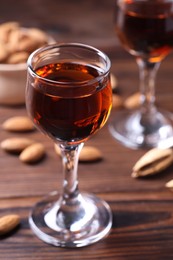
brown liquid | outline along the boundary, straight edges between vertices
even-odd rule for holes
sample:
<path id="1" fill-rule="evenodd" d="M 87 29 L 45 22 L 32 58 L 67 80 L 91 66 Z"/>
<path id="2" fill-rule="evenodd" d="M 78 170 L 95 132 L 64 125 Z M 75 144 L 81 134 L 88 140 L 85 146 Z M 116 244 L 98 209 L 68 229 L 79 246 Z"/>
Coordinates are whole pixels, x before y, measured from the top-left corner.
<path id="1" fill-rule="evenodd" d="M 104 77 L 104 81 L 93 82 L 89 85 L 84 83 L 84 82 L 91 81 L 101 74 L 96 68 L 85 65 L 80 65 L 73 63 L 61 63 L 57 64 L 50 64 L 36 70 L 37 74 L 44 78 L 60 82 L 56 84 L 52 84 L 36 78 L 33 83 L 33 87 L 30 86 L 27 90 L 28 95 L 27 99 L 31 101 L 27 105 L 31 115 L 34 119 L 36 125 L 44 132 L 48 134 L 52 138 L 63 142 L 72 143 L 82 142 L 104 125 L 110 112 L 112 99 L 111 96 L 111 88 L 109 78 L 109 76 Z M 81 86 L 81 80 L 83 82 L 83 86 Z M 29 82 L 32 78 L 28 78 Z"/>
<path id="2" fill-rule="evenodd" d="M 173 3 L 169 2 L 155 5 L 156 2 L 148 1 L 149 3 L 144 2 L 140 1 L 133 3 L 133 1 L 129 1 L 129 4 L 127 3 L 119 9 L 117 16 L 116 27 L 116 31 L 122 43 L 127 50 L 132 54 L 136 56 L 142 56 L 151 61 L 156 62 L 161 60 L 172 50 L 173 46 Z"/>

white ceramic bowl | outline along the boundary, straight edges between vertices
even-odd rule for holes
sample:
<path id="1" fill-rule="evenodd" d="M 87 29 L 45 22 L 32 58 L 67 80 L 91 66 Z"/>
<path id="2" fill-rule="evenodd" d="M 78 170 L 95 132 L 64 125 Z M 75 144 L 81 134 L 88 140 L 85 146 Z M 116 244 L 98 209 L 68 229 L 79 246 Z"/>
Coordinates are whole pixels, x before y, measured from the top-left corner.
<path id="1" fill-rule="evenodd" d="M 26 63 L 21 63 L 23 64 L 0 64 L 0 104 L 3 105 L 20 105 L 25 103 L 25 91 L 26 81 L 27 67 Z"/>

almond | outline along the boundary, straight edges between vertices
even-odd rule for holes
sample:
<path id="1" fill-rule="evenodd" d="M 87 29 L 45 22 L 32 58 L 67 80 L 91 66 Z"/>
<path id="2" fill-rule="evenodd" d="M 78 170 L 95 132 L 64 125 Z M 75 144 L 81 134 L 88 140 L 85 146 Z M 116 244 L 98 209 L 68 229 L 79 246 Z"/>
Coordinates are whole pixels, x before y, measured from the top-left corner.
<path id="1" fill-rule="evenodd" d="M 23 37 L 18 44 L 18 51 L 23 51 L 21 52 L 25 51 L 29 53 L 31 53 L 31 52 L 39 47 L 39 45 L 37 41 L 33 41 L 33 39 L 27 35 L 27 37 Z"/>
<path id="2" fill-rule="evenodd" d="M 19 28 L 17 28 L 15 29 L 10 32 L 8 39 L 8 43 L 7 41 L 6 45 L 9 52 L 10 53 L 14 53 L 18 51 L 18 42 L 20 41 L 21 35 L 21 30 L 20 32 Z"/>
<path id="3" fill-rule="evenodd" d="M 27 60 L 29 55 L 28 52 L 24 51 L 20 52 L 16 52 L 11 54 L 8 58 L 6 62 L 9 64 L 25 63 Z"/>
<path id="4" fill-rule="evenodd" d="M 11 21 L 9 22 L 7 22 L 0 25 L 0 41 L 5 43 L 8 42 L 9 34 L 14 30 L 18 29 L 19 27 L 19 23 Z"/>
<path id="5" fill-rule="evenodd" d="M 84 146 L 81 151 L 79 158 L 80 161 L 82 162 L 86 162 L 91 161 L 89 162 L 101 160 L 103 157 L 101 151 L 95 147 L 91 146 Z"/>
<path id="6" fill-rule="evenodd" d="M 112 99 L 112 104 L 113 108 L 118 109 L 123 107 L 123 102 L 122 98 L 118 95 L 117 94 L 113 94 Z"/>
<path id="7" fill-rule="evenodd" d="M 22 28 L 18 22 L 15 22 L 11 21 L 13 22 L 9 22 L 1 24 L 0 25 L 0 62 L 8 64 L 25 63 L 30 53 L 31 53 L 36 49 L 40 47 L 49 42 L 54 42 L 54 39 L 50 40 L 50 38 L 45 32 L 40 29 L 36 28 Z"/>
<path id="8" fill-rule="evenodd" d="M 173 153 L 172 149 L 164 149 L 154 148 L 150 150 L 141 157 L 134 166 L 133 168 L 132 177 L 136 178 L 138 177 L 142 177 L 152 175 L 162 171 L 172 164 L 173 162 Z"/>
<path id="9" fill-rule="evenodd" d="M 5 61 L 7 59 L 8 55 L 8 51 L 6 45 L 4 43 L 0 42 L 0 61 L 1 63 Z"/>
<path id="10" fill-rule="evenodd" d="M 17 117 L 12 117 L 8 119 L 2 124 L 2 128 L 7 131 L 16 132 L 25 132 L 34 130 L 35 127 L 34 126 L 31 120 L 26 116 L 15 116 Z"/>
<path id="11" fill-rule="evenodd" d="M 173 179 L 171 180 L 164 185 L 172 191 L 173 191 L 173 190 Z"/>
<path id="12" fill-rule="evenodd" d="M 14 229 L 18 226 L 20 222 L 20 218 L 19 215 L 12 214 L 10 215 L 6 215 L 2 217 L 0 217 L 0 235 L 4 235 L 8 233 Z"/>
<path id="13" fill-rule="evenodd" d="M 140 98 L 141 96 L 139 92 L 137 92 L 133 94 L 127 98 L 124 102 L 124 106 L 128 109 L 132 109 L 136 108 L 140 106 Z"/>
<path id="14" fill-rule="evenodd" d="M 29 53 L 30 53 L 36 49 L 42 46 L 48 42 L 48 38 L 47 34 L 42 31 L 42 30 L 35 28 L 32 28 L 28 29 L 24 32 L 23 30 L 23 34 L 21 33 L 20 41 L 18 43 L 18 51 L 25 51 Z"/>
<path id="15" fill-rule="evenodd" d="M 33 41 L 39 43 L 37 44 L 42 45 L 48 42 L 48 38 L 46 33 L 41 30 L 37 28 L 30 28 L 28 31 L 28 35 Z"/>
<path id="16" fill-rule="evenodd" d="M 22 162 L 29 163 L 34 163 L 39 161 L 44 157 L 45 153 L 45 146 L 44 148 L 43 144 L 39 143 L 35 143 L 33 144 L 32 144 L 23 150 L 19 157 L 19 158 Z"/>
<path id="17" fill-rule="evenodd" d="M 117 88 L 118 83 L 117 79 L 113 73 L 110 74 L 111 86 L 113 90 Z"/>
<path id="18" fill-rule="evenodd" d="M 21 138 L 15 137 L 10 138 L 6 139 L 1 142 L 1 148 L 6 151 L 8 152 L 15 153 L 19 153 L 21 152 L 27 147 L 33 143 L 35 142 L 31 139 L 22 137 Z"/>
<path id="19" fill-rule="evenodd" d="M 102 159 L 103 157 L 101 151 L 95 147 L 91 146 L 84 146 L 81 151 L 79 157 L 79 162 L 89 162 L 98 161 Z M 55 144 L 55 152 L 60 156 L 61 156 L 61 152 L 59 146 Z"/>

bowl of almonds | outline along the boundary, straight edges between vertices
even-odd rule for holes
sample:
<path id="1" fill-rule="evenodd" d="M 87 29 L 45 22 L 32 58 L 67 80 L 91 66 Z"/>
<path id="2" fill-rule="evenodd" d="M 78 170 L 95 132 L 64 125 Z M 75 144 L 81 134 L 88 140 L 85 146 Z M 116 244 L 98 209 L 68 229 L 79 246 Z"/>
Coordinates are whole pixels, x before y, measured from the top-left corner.
<path id="1" fill-rule="evenodd" d="M 46 44 L 54 42 L 53 38 L 43 31 L 37 28 L 24 28 L 20 26 L 18 22 L 7 22 L 0 25 L 0 105 L 17 105 L 24 104 L 25 100 L 26 71 L 27 67 L 26 63 L 29 56 L 33 51 L 42 46 Z"/>

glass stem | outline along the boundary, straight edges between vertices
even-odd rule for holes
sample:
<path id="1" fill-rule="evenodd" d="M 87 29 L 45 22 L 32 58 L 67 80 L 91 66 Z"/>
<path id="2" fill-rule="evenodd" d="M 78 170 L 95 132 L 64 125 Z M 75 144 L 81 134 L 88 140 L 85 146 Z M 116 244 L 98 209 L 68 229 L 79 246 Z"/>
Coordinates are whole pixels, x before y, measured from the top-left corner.
<path id="1" fill-rule="evenodd" d="M 79 155 L 81 150 L 83 146 L 83 143 L 80 144 L 75 146 L 68 146 L 60 145 L 62 157 L 63 169 L 64 174 L 63 189 L 63 200 L 65 200 L 67 205 L 71 205 L 71 202 L 77 197 L 79 192 L 78 187 L 78 178 L 77 174 L 78 166 Z"/>
<path id="2" fill-rule="evenodd" d="M 156 75 L 160 65 L 160 62 L 154 63 L 149 62 L 148 60 L 144 60 L 140 58 L 136 58 L 138 59 L 136 60 L 139 67 L 139 71 L 140 87 L 141 101 L 140 99 L 141 105 L 141 113 L 146 115 L 150 113 L 151 114 L 155 112 L 156 110 L 156 108 L 154 104 L 155 102 L 155 81 Z"/>
<path id="3" fill-rule="evenodd" d="M 83 146 L 83 143 L 82 143 L 78 145 L 70 146 L 60 145 L 61 152 L 62 156 L 63 168 L 64 173 L 63 190 L 62 195 L 60 201 L 60 206 L 57 213 L 57 220 L 56 220 L 59 226 L 67 228 L 70 230 L 76 226 L 76 223 L 82 219 L 85 215 L 85 208 L 86 204 L 83 198 L 78 189 L 78 176 L 77 178 L 78 161 L 80 152 Z"/>

